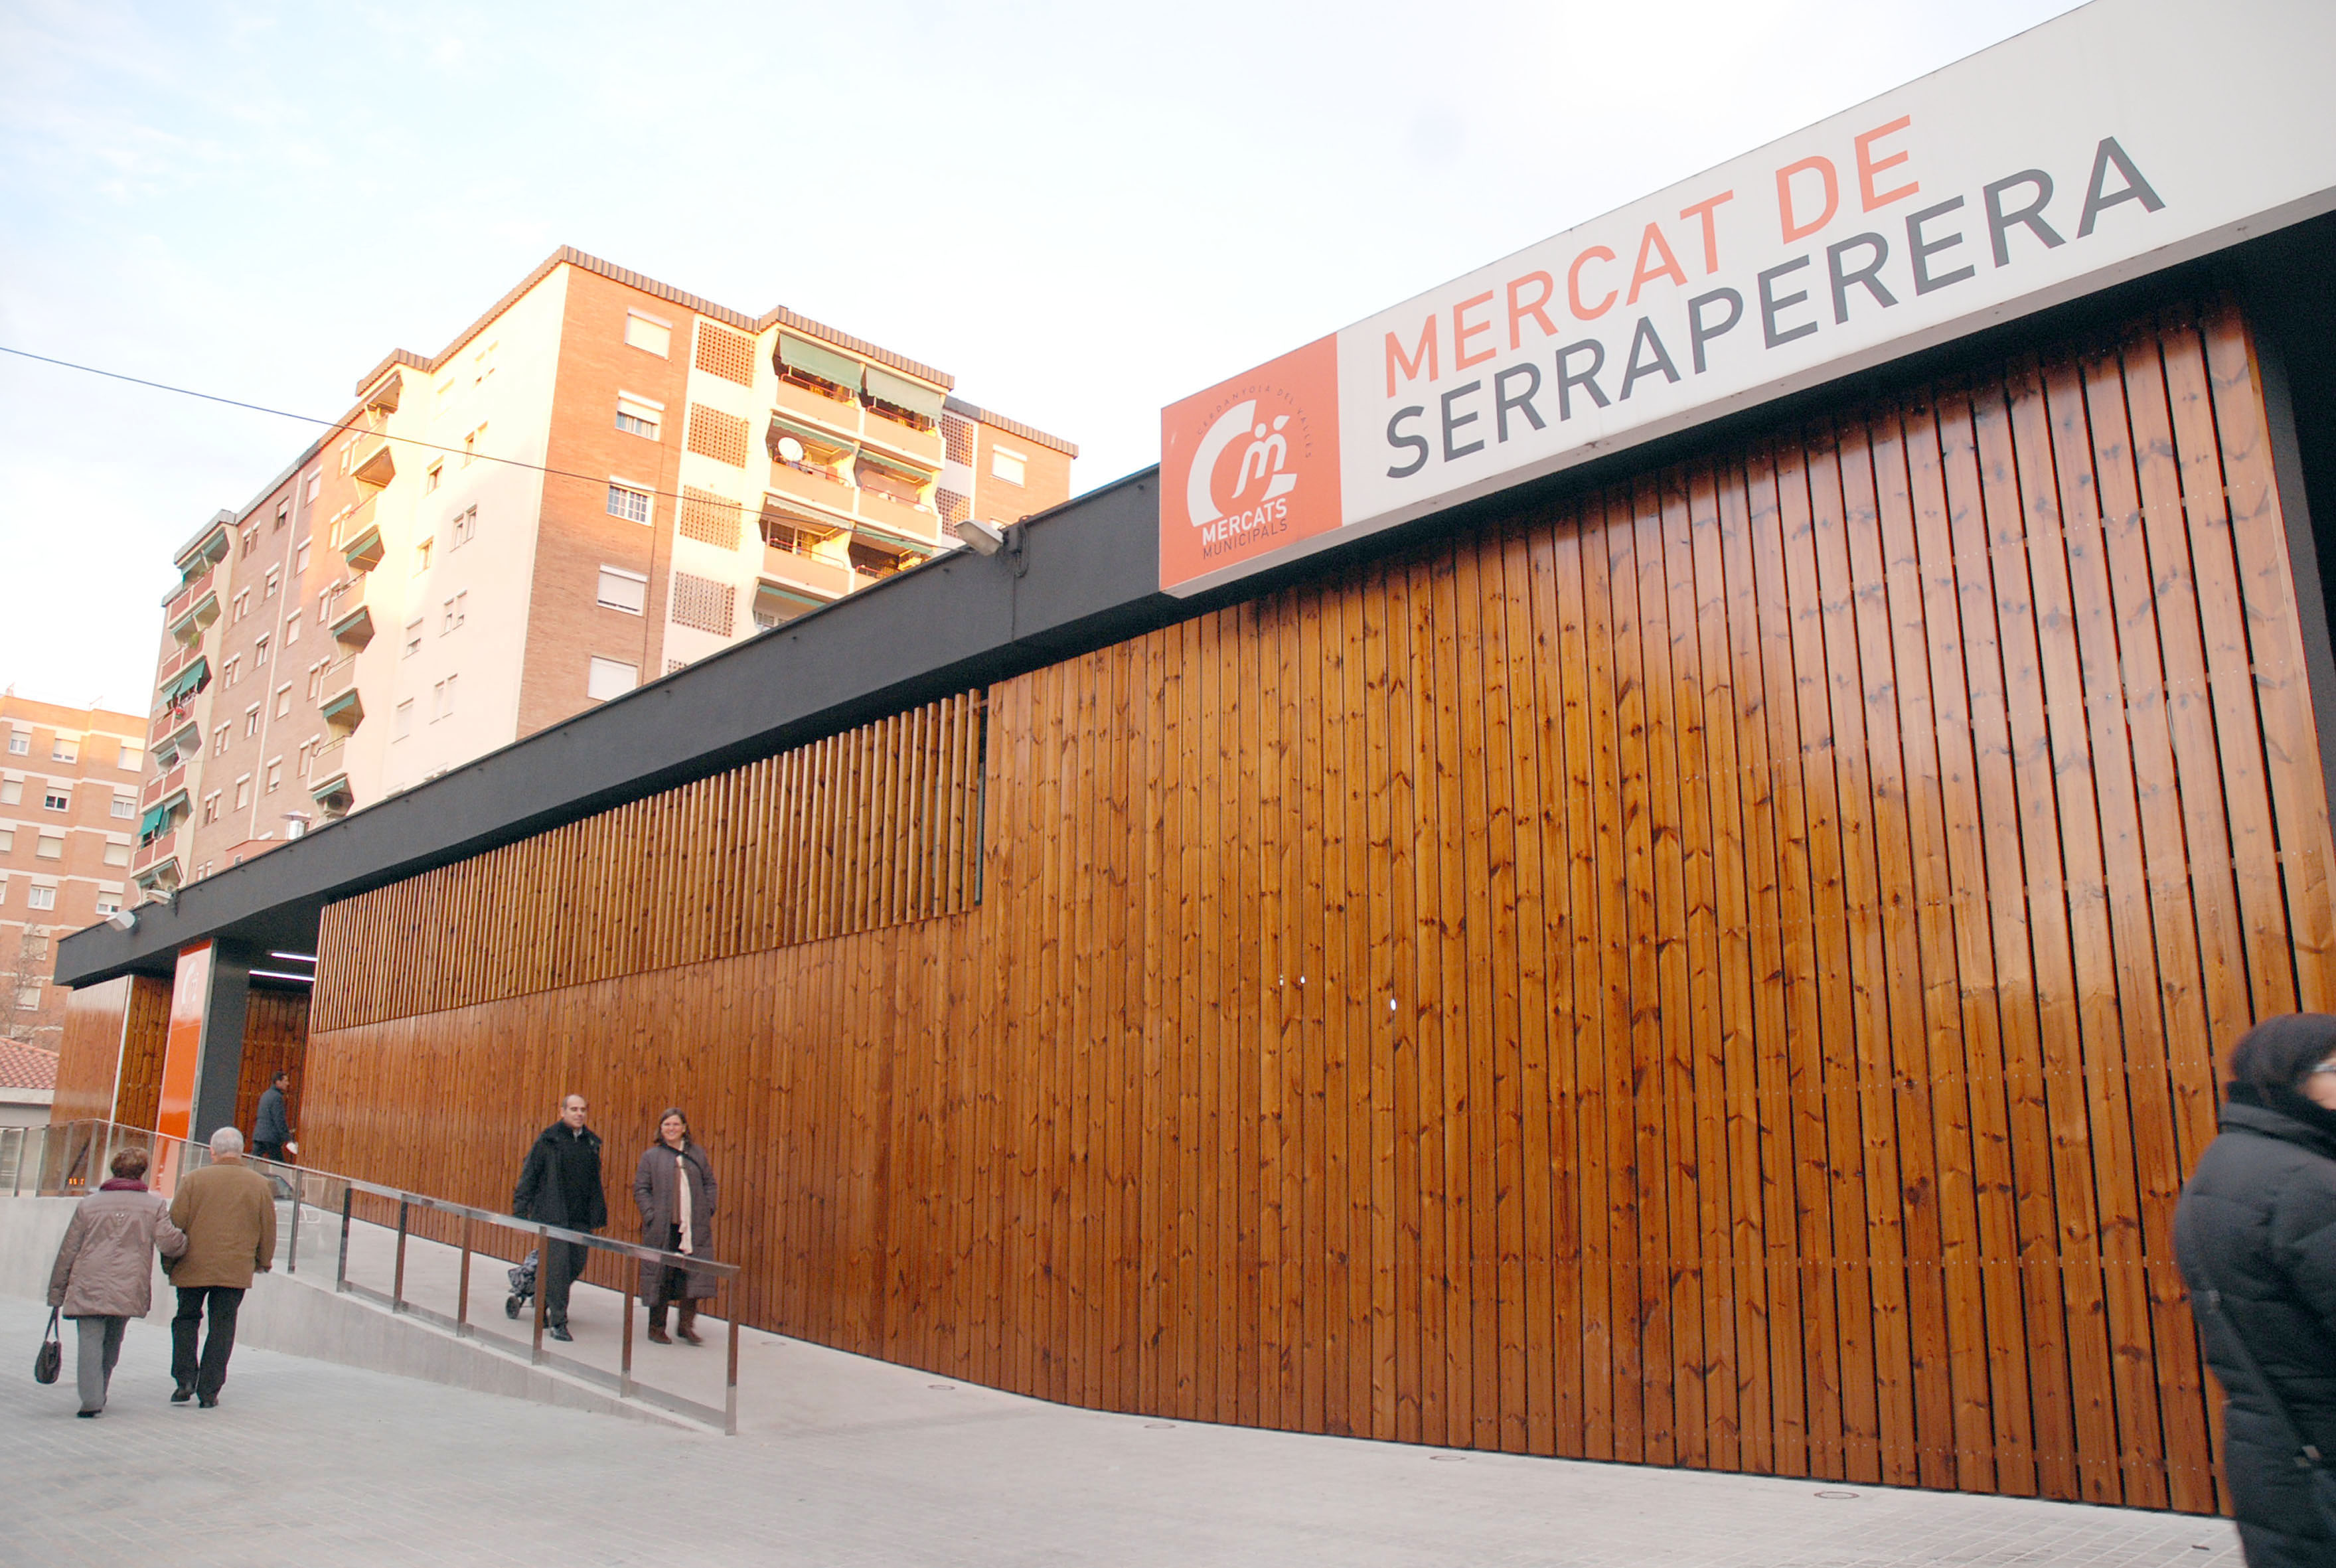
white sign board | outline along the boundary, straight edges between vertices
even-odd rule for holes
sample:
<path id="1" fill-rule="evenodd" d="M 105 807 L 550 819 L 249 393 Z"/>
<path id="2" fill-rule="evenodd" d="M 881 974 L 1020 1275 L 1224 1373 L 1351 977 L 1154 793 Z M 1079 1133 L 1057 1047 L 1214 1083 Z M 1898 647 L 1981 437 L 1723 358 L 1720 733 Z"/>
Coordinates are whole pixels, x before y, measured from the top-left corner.
<path id="1" fill-rule="evenodd" d="M 2099 0 L 1850 111 L 1393 307 L 1163 411 L 1161 587 L 1183 595 L 2190 258 L 2336 207 L 2336 2 L 2319 0 Z"/>

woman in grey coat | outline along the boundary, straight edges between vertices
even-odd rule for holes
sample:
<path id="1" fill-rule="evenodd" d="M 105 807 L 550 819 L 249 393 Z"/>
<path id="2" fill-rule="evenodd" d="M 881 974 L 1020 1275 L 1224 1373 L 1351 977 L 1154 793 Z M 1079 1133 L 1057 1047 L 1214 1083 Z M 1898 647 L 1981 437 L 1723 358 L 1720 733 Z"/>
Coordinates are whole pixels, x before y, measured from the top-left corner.
<path id="1" fill-rule="evenodd" d="M 707 1154 L 690 1136 L 686 1119 L 678 1108 L 669 1108 L 660 1118 L 657 1140 L 640 1156 L 632 1190 L 642 1218 L 641 1244 L 688 1255 L 694 1260 L 712 1260 L 712 1223 L 718 1188 Z M 679 1313 L 674 1332 L 686 1344 L 703 1343 L 694 1328 L 698 1301 L 715 1295 L 716 1281 L 710 1272 L 644 1261 L 639 1266 L 639 1295 L 651 1314 L 647 1338 L 654 1343 L 671 1344 L 666 1329 L 667 1305 L 678 1301 Z"/>
<path id="2" fill-rule="evenodd" d="M 185 1251 L 187 1237 L 170 1219 L 168 1203 L 143 1184 L 149 1155 L 134 1147 L 118 1152 L 110 1162 L 112 1177 L 77 1205 L 54 1264 L 47 1301 L 78 1324 L 77 1389 L 82 1417 L 95 1417 L 105 1406 L 111 1374 L 117 1361 L 127 1320 L 146 1315 L 151 1307 L 152 1262 L 158 1245 L 162 1256 L 174 1259 Z"/>

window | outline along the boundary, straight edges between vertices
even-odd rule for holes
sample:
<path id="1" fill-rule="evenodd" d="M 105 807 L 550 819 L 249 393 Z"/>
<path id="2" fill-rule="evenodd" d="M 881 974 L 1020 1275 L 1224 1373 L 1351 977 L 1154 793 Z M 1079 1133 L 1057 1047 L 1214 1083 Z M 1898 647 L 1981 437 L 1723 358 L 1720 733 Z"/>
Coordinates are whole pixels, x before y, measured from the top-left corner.
<path id="1" fill-rule="evenodd" d="M 34 885 L 28 889 L 28 902 L 31 909 L 52 910 L 55 909 L 56 889 L 53 886 Z M 33 990 L 34 1000 L 32 1005 L 37 1006 L 37 986 Z"/>
<path id="2" fill-rule="evenodd" d="M 275 709 L 275 716 L 287 716 L 291 704 L 291 687 L 288 683 L 277 687 Z"/>
<path id="3" fill-rule="evenodd" d="M 0 803 L 16 803 L 21 801 L 23 785 L 22 781 L 15 779 L 0 780 Z"/>
<path id="4" fill-rule="evenodd" d="M 411 734 L 414 703 L 411 698 L 396 705 L 394 713 L 393 738 L 398 740 L 407 738 Z"/>
<path id="5" fill-rule="evenodd" d="M 123 866 L 129 864 L 131 858 L 131 846 L 127 842 L 110 842 L 106 844 L 103 853 L 104 863 L 115 866 Z"/>
<path id="6" fill-rule="evenodd" d="M 294 569 L 297 573 L 304 574 L 307 569 L 310 546 L 310 541 L 303 539 L 296 548 Z"/>
<path id="7" fill-rule="evenodd" d="M 355 443 L 353 439 L 343 444 L 339 450 L 338 469 L 339 473 L 345 476 L 350 472 L 353 463 L 353 454 Z"/>
<path id="8" fill-rule="evenodd" d="M 101 918 L 108 917 L 119 912 L 122 907 L 120 896 L 101 892 L 95 899 L 94 913 Z"/>
<path id="9" fill-rule="evenodd" d="M 1003 448 L 993 448 L 991 472 L 993 476 L 1007 482 L 1019 486 L 1025 483 L 1027 458 L 1023 454 L 1016 453 Z"/>
<path id="10" fill-rule="evenodd" d="M 70 809 L 70 794 L 62 788 L 51 786 L 44 789 L 43 808 L 62 813 Z"/>
<path id="11" fill-rule="evenodd" d="M 452 519 L 450 525 L 450 549 L 458 548 L 475 538 L 477 523 L 477 508 L 473 506 Z"/>
<path id="12" fill-rule="evenodd" d="M 329 661 L 321 661 L 310 668 L 307 690 L 307 696 L 310 700 L 319 699 L 325 673 L 329 667 Z"/>
<path id="13" fill-rule="evenodd" d="M 35 858 L 45 860 L 60 860 L 63 857 L 65 840 L 63 834 L 44 831 L 38 836 L 35 847 Z"/>
<path id="14" fill-rule="evenodd" d="M 664 405 L 656 401 L 620 392 L 618 397 L 615 424 L 617 429 L 655 440 L 658 434 Z"/>
<path id="15" fill-rule="evenodd" d="M 248 589 L 233 597 L 231 623 L 238 623 L 250 613 L 250 593 Z"/>
<path id="16" fill-rule="evenodd" d="M 669 355 L 671 323 L 628 309 L 624 336 L 627 344 L 663 357 Z"/>
<path id="17" fill-rule="evenodd" d="M 251 774 L 239 775 L 235 782 L 235 807 L 239 810 L 248 805 L 251 793 Z"/>
<path id="18" fill-rule="evenodd" d="M 442 636 L 463 626 L 467 617 L 467 589 L 445 600 L 443 608 Z"/>
<path id="19" fill-rule="evenodd" d="M 475 460 L 481 442 L 487 426 L 483 424 L 464 436 L 462 466 L 468 466 Z"/>
<path id="20" fill-rule="evenodd" d="M 282 758 L 271 759 L 266 765 L 264 792 L 271 794 L 277 792 L 281 783 L 283 768 Z"/>
<path id="21" fill-rule="evenodd" d="M 248 706 L 244 718 L 243 735 L 248 738 L 256 736 L 258 732 L 261 715 L 261 706 L 258 703 Z"/>
<path id="22" fill-rule="evenodd" d="M 284 639 L 287 645 L 297 642 L 299 638 L 303 612 L 295 609 L 287 618 Z"/>
<path id="23" fill-rule="evenodd" d="M 649 492 L 612 481 L 609 485 L 607 510 L 608 514 L 641 523 L 650 522 L 652 514 L 651 497 Z"/>
<path id="24" fill-rule="evenodd" d="M 78 762 L 79 744 L 78 740 L 60 735 L 53 738 L 52 760 L 68 763 Z"/>
<path id="25" fill-rule="evenodd" d="M 269 638 L 264 636 L 257 639 L 252 658 L 255 670 L 266 665 L 269 649 Z"/>
<path id="26" fill-rule="evenodd" d="M 310 472 L 307 477 L 305 489 L 304 501 L 313 503 L 316 499 L 320 491 L 321 480 L 321 471 Z"/>
<path id="27" fill-rule="evenodd" d="M 258 527 L 255 524 L 242 531 L 241 538 L 242 552 L 246 557 L 255 552 L 258 547 Z"/>
<path id="28" fill-rule="evenodd" d="M 271 568 L 267 574 L 264 583 L 263 599 L 271 599 L 277 596 L 280 586 L 280 569 Z"/>
<path id="29" fill-rule="evenodd" d="M 205 824 L 214 823 L 219 820 L 220 793 L 214 790 L 203 798 L 201 823 Z"/>
<path id="30" fill-rule="evenodd" d="M 13 827 L 0 826 L 0 853 L 13 851 L 14 831 Z"/>
<path id="31" fill-rule="evenodd" d="M 644 613 L 647 579 L 644 575 L 608 566 L 601 566 L 599 576 L 598 603 L 601 606 L 637 615 Z"/>
<path id="32" fill-rule="evenodd" d="M 410 657 L 419 651 L 423 634 L 423 620 L 418 618 L 408 623 L 405 628 L 405 639 L 404 648 L 404 657 Z"/>
<path id="33" fill-rule="evenodd" d="M 431 570 L 434 550 L 434 535 L 421 540 L 415 547 L 413 573 L 417 576 L 426 573 Z"/>
<path id="34" fill-rule="evenodd" d="M 442 459 L 432 463 L 425 471 L 423 482 L 423 493 L 426 495 L 434 492 L 442 482 L 443 463 Z"/>
<path id="35" fill-rule="evenodd" d="M 212 753 L 214 756 L 222 756 L 228 748 L 231 736 L 231 727 L 221 724 L 214 729 Z"/>
<path id="36" fill-rule="evenodd" d="M 8 749 L 11 755 L 24 755 L 29 754 L 31 747 L 31 732 L 23 730 L 13 731 L 10 736 Z"/>
<path id="37" fill-rule="evenodd" d="M 137 816 L 137 801 L 135 795 L 115 794 L 111 801 L 111 815 L 117 819 L 129 819 Z"/>
<path id="38" fill-rule="evenodd" d="M 290 503 L 288 497 L 278 502 L 275 513 L 274 521 L 275 528 L 279 529 L 283 528 L 288 521 Z"/>
<path id="39" fill-rule="evenodd" d="M 122 769 L 136 772 L 142 766 L 143 749 L 134 742 L 125 742 L 121 745 L 118 765 Z"/>
<path id="40" fill-rule="evenodd" d="M 451 676 L 434 685 L 432 722 L 452 716 L 454 709 L 459 676 Z"/>
<path id="41" fill-rule="evenodd" d="M 638 683 L 638 667 L 635 664 L 597 657 L 590 657 L 588 677 L 588 696 L 594 700 L 606 700 L 621 696 L 634 688 Z"/>
<path id="42" fill-rule="evenodd" d="M 222 672 L 222 688 L 233 687 L 239 677 L 239 658 L 231 658 L 225 662 Z"/>

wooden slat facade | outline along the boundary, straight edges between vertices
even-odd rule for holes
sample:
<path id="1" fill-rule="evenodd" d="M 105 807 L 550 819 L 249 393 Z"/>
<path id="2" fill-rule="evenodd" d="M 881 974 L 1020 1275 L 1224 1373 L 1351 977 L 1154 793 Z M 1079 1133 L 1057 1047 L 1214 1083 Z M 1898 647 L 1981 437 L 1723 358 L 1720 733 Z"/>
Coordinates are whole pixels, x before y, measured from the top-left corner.
<path id="1" fill-rule="evenodd" d="M 144 976 L 127 976 L 71 992 L 60 1052 L 56 1094 L 50 1119 L 57 1123 L 81 1119 L 115 1119 L 136 1126 L 154 1125 L 171 989 L 170 981 Z"/>
<path id="2" fill-rule="evenodd" d="M 747 1321 L 950 1376 L 1093 1407 L 1462 1446 L 2213 1511 L 2214 1428 L 2169 1243 L 2173 1195 L 2213 1130 L 2215 1057 L 2257 1016 L 2336 1004 L 2328 809 L 2258 378 L 2236 308 L 2214 301 L 2000 368 L 1916 389 L 1136 638 L 937 705 L 332 906 L 324 920 L 303 1136 L 318 1164 L 494 1205 L 561 1091 L 582 1089 L 610 1141 L 616 1196 L 659 1107 L 684 1104 L 719 1166 Z"/>

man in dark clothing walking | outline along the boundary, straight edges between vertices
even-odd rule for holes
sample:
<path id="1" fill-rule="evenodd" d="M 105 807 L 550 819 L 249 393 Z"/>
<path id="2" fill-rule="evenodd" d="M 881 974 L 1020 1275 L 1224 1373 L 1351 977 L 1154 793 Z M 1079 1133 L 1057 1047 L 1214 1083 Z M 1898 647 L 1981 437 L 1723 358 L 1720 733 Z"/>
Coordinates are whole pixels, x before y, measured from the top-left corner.
<path id="1" fill-rule="evenodd" d="M 255 1157 L 279 1163 L 284 1162 L 292 1135 L 287 1118 L 285 1092 L 289 1081 L 288 1072 L 278 1070 L 258 1101 L 252 1136 L 251 1152 Z"/>
<path id="2" fill-rule="evenodd" d="M 565 1096 L 560 1120 L 540 1134 L 530 1150 L 513 1195 L 511 1213 L 518 1217 L 581 1232 L 596 1232 L 607 1223 L 608 1214 L 600 1167 L 601 1138 L 586 1126 L 587 1101 L 579 1094 Z M 584 1265 L 588 1249 L 579 1243 L 550 1240 L 543 1247 L 538 1278 L 547 1331 L 551 1339 L 565 1341 L 573 1339 L 567 1326 L 570 1285 Z"/>

